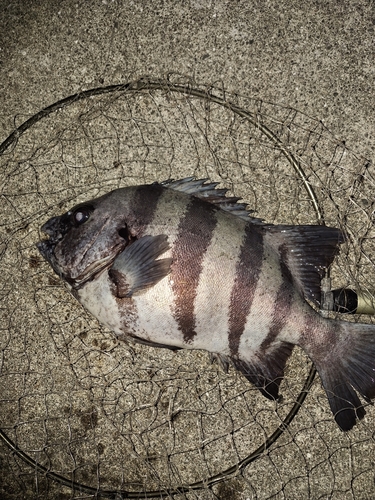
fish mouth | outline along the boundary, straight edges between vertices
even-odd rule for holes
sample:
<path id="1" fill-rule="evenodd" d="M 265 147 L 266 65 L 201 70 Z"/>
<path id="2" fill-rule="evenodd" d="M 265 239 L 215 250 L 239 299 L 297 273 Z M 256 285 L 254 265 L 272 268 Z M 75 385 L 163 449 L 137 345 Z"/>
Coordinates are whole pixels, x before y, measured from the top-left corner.
<path id="1" fill-rule="evenodd" d="M 55 258 L 54 252 L 57 242 L 51 239 L 45 239 L 36 243 L 36 247 L 45 260 L 49 263 L 57 275 L 58 274 L 62 278 L 62 274 L 60 271 Z"/>
<path id="2" fill-rule="evenodd" d="M 53 241 L 49 239 L 45 239 L 36 243 L 36 246 L 38 250 L 45 259 L 52 265 L 51 261 L 53 256 L 53 252 L 56 245 L 56 242 Z"/>
<path id="3" fill-rule="evenodd" d="M 57 274 L 61 275 L 58 268 L 54 254 L 54 251 L 57 244 L 62 240 L 69 229 L 67 222 L 67 217 L 61 216 L 63 217 L 54 217 L 50 219 L 41 227 L 41 231 L 49 237 L 36 243 L 37 248 L 41 254 L 47 261 L 52 267 Z"/>
<path id="4" fill-rule="evenodd" d="M 113 254 L 109 255 L 100 260 L 95 261 L 86 268 L 82 274 L 73 279 L 71 278 L 64 278 L 72 287 L 77 290 L 84 286 L 88 282 L 94 279 L 104 271 L 110 267 L 118 254 L 118 253 Z"/>
<path id="5" fill-rule="evenodd" d="M 86 267 L 81 274 L 73 278 L 62 272 L 55 255 L 55 249 L 58 243 L 62 240 L 63 236 L 57 238 L 52 237 L 41 240 L 36 243 L 36 247 L 45 260 L 49 263 L 52 268 L 57 275 L 64 280 L 73 288 L 77 290 L 84 286 L 87 282 L 92 280 L 104 271 L 110 267 L 117 256 L 124 248 L 124 244 L 119 244 L 114 247 L 112 252 L 100 259 L 97 259 Z"/>
<path id="6" fill-rule="evenodd" d="M 49 219 L 41 228 L 41 231 L 48 236 L 35 244 L 40 253 L 49 264 L 57 275 L 69 284 L 72 288 L 77 289 L 81 288 L 86 283 L 94 279 L 106 269 L 110 267 L 117 256 L 124 248 L 127 245 L 125 241 L 115 244 L 104 255 L 96 255 L 93 262 L 85 264 L 87 254 L 95 242 L 99 234 L 106 226 L 110 222 L 109 218 L 97 229 L 85 246 L 80 251 L 80 256 L 72 261 L 61 263 L 58 256 L 56 256 L 56 248 L 64 239 L 66 235 L 72 228 L 69 222 L 69 212 L 65 215 Z"/>
<path id="7" fill-rule="evenodd" d="M 51 266 L 55 272 L 57 274 L 68 283 L 72 288 L 77 289 L 81 288 L 84 284 L 93 279 L 100 274 L 111 265 L 118 254 L 121 250 L 121 248 L 113 253 L 104 257 L 103 258 L 92 263 L 78 276 L 74 278 L 69 277 L 65 275 L 60 270 L 54 254 L 54 250 L 58 242 L 50 239 L 45 239 L 35 243 L 38 250 L 44 258 Z"/>

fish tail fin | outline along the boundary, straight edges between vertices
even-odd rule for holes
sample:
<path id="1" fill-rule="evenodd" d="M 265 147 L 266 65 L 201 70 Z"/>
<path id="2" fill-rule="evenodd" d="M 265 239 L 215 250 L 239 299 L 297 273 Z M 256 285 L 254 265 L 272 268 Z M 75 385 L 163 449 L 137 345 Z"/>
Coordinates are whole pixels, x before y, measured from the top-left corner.
<path id="1" fill-rule="evenodd" d="M 338 322 L 339 330 L 336 346 L 332 346 L 328 354 L 318 356 L 319 361 L 314 360 L 321 378 L 323 386 L 327 394 L 330 406 L 337 424 L 344 431 L 350 430 L 355 424 L 357 419 L 361 420 L 365 415 L 365 410 L 358 396 L 357 391 L 369 403 L 375 396 L 375 325 L 368 325 L 345 322 Z"/>

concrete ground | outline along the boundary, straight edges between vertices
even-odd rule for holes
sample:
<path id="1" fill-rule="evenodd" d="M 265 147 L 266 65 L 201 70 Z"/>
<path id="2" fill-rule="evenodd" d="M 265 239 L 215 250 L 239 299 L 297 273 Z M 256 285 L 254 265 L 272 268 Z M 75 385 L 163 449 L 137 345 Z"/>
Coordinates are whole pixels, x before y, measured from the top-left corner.
<path id="1" fill-rule="evenodd" d="M 375 6 L 373 1 L 358 0 L 348 3 L 332 0 L 304 2 L 290 0 L 276 1 L 216 0 L 165 1 L 125 0 L 64 1 L 48 0 L 0 1 L 0 142 L 6 139 L 15 127 L 43 108 L 65 97 L 90 88 L 124 83 L 146 75 L 156 79 L 172 74 L 172 78 L 225 88 L 229 92 L 294 108 L 324 123 L 333 136 L 359 156 L 373 159 L 375 147 L 374 99 L 375 69 Z M 93 390 L 84 391 L 85 371 L 102 373 L 95 364 L 80 368 L 77 387 L 70 386 L 71 405 L 63 410 L 70 429 L 75 429 L 75 416 L 88 433 L 80 444 L 79 455 L 91 439 L 101 460 L 90 460 L 113 471 L 89 470 L 74 478 L 96 489 L 103 487 L 111 489 L 109 476 L 122 475 L 112 488 L 135 489 L 146 478 L 139 491 L 157 489 L 157 483 L 166 490 L 169 477 L 172 487 L 201 480 L 228 468 L 246 455 L 246 427 L 242 435 L 240 422 L 245 418 L 250 432 L 269 434 L 277 424 L 269 415 L 276 414 L 274 406 L 257 399 L 257 429 L 247 415 L 252 409 L 254 395 L 232 370 L 227 376 L 209 365 L 205 354 L 198 354 L 191 359 L 183 353 L 177 362 L 174 353 L 159 354 L 147 348 L 121 350 L 107 331 L 97 331 L 85 315 L 89 333 L 82 341 L 90 350 L 100 337 L 102 352 L 109 353 L 118 378 L 108 379 L 108 387 L 120 380 L 123 361 L 127 356 L 143 360 L 123 373 L 125 393 L 131 394 L 133 380 L 143 380 L 142 364 L 158 366 L 155 373 L 163 379 L 179 380 L 178 388 L 169 386 L 164 400 L 164 389 L 146 388 L 141 399 L 137 392 L 140 421 L 151 417 L 140 413 L 156 407 L 160 400 L 169 419 L 172 396 L 178 400 L 175 407 L 191 409 L 182 414 L 189 415 L 204 405 L 206 416 L 161 428 L 147 436 L 147 443 L 132 438 L 126 428 L 129 450 L 129 477 L 124 477 L 124 468 L 111 463 L 111 451 L 117 462 L 122 459 L 122 448 L 114 444 L 115 436 L 124 435 L 125 422 L 119 430 L 118 423 L 131 405 L 130 399 L 108 409 L 101 394 L 102 408 L 95 410 L 99 395 Z M 258 498 L 302 498 L 369 499 L 375 497 L 374 474 L 374 413 L 350 436 L 341 434 L 331 422 L 329 412 L 313 405 L 323 397 L 315 383 L 313 400 L 302 414 L 302 423 L 292 432 L 283 434 L 268 453 L 236 477 L 200 491 L 180 494 L 179 498 L 253 499 Z M 95 498 L 95 493 L 79 492 L 43 479 L 43 473 L 34 475 L 0 440 L 0 499 Z M 0 427 L 36 459 L 43 451 L 34 435 L 28 442 L 20 432 L 24 395 L 15 397 L 19 384 L 33 394 L 25 379 L 11 378 L 7 350 L 9 334 L 1 333 L 3 393 Z M 65 305 L 65 290 L 59 288 L 40 298 L 32 282 L 24 286 L 25 297 L 33 297 L 33 307 L 24 300 L 15 331 L 20 332 L 28 320 L 37 329 L 41 319 L 48 317 L 53 324 L 54 306 L 57 302 L 60 316 L 81 315 L 75 304 Z M 36 355 L 25 339 L 13 351 L 34 365 L 33 356 L 51 355 L 51 337 L 57 353 L 62 353 L 61 334 L 70 350 L 64 357 L 67 371 L 73 350 L 77 360 L 82 346 L 74 344 L 73 331 L 49 331 L 42 347 L 35 343 Z M 176 437 L 173 459 L 152 475 L 155 459 L 147 450 L 162 454 L 157 443 L 158 439 L 169 443 L 172 434 L 190 432 L 194 443 L 206 435 L 212 449 L 204 451 L 204 444 L 196 444 L 193 452 L 179 455 Z M 49 431 L 59 443 L 65 434 L 62 413 L 56 398 L 50 404 L 48 416 L 41 417 L 37 410 L 48 407 L 45 397 L 37 402 L 29 401 L 29 434 L 38 433 L 32 422 L 43 421 L 47 428 L 56 416 L 56 429 Z M 10 157 L 15 163 L 24 146 L 36 163 L 50 130 L 57 136 L 60 119 L 62 130 L 74 133 L 61 116 L 57 115 L 40 132 Z M 34 183 L 40 171 L 32 179 L 18 170 L 10 182 L 10 164 L 5 157 L 2 193 L 10 196 Z M 48 186 L 60 181 L 52 175 L 40 178 L 45 203 L 59 205 L 58 189 L 48 198 Z M 42 292 L 47 282 L 47 266 L 36 272 Z M 49 375 L 57 378 L 64 373 L 57 354 L 56 363 Z M 361 200 L 371 206 L 373 189 L 370 184 Z M 212 387 L 213 401 L 221 401 L 221 409 L 203 399 Z M 72 436 L 67 439 L 71 461 L 76 460 Z M 223 428 L 236 429 L 237 435 L 226 441 Z M 5 209 L 4 216 L 8 228 L 12 228 L 11 210 Z M 308 370 L 305 359 L 295 360 L 301 373 Z M 77 124 L 86 108 L 78 108 L 73 114 Z M 4 275 L 4 291 L 13 280 L 10 273 Z M 79 188 L 76 193 L 64 192 L 64 201 L 79 195 Z M 178 98 L 161 102 L 177 107 Z M 64 463 L 52 469 L 64 475 Z M 224 436 L 222 440 L 214 441 L 215 432 Z M 133 422 L 135 436 L 143 435 Z M 188 173 L 180 164 L 175 172 Z M 8 308 L 4 321 L 11 323 Z M 236 397 L 228 396 L 235 385 Z M 192 390 L 204 384 L 204 391 Z M 88 399 L 81 407 L 80 397 Z M 143 174 L 150 180 L 152 171 Z M 374 179 L 372 170 L 366 180 Z M 56 161 L 49 155 L 49 165 Z M 101 418 L 108 420 L 101 428 Z M 250 449 L 258 447 L 256 439 Z M 98 478 L 92 483 L 90 474 Z M 106 437 L 97 438 L 101 431 Z"/>

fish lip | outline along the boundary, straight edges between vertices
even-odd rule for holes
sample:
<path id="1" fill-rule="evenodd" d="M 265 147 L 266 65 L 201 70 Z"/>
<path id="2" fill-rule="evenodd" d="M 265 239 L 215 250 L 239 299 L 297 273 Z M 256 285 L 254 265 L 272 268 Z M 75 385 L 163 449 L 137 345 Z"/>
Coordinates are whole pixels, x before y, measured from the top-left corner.
<path id="1" fill-rule="evenodd" d="M 62 274 L 56 262 L 54 254 L 54 250 L 56 245 L 56 241 L 49 239 L 44 239 L 36 243 L 36 247 L 42 256 L 50 265 L 56 274 L 62 277 Z"/>
<path id="2" fill-rule="evenodd" d="M 55 230 L 52 226 L 51 222 L 54 221 L 55 221 L 56 218 L 51 218 L 53 219 L 49 219 L 46 223 L 42 225 L 41 230 L 41 231 L 49 236 L 53 236 L 55 232 Z"/>
<path id="3" fill-rule="evenodd" d="M 55 245 L 62 240 L 67 233 L 72 227 L 69 221 L 70 212 L 68 212 L 61 216 L 52 217 L 43 224 L 40 231 L 48 236 L 44 241 L 49 241 Z"/>
<path id="4" fill-rule="evenodd" d="M 43 257 L 47 260 L 57 274 L 61 274 L 56 267 L 55 262 L 54 255 L 54 251 L 56 246 L 64 237 L 67 231 L 66 217 L 62 216 L 59 216 L 51 218 L 44 223 L 41 228 L 41 232 L 47 235 L 47 238 L 45 238 L 36 243 L 36 247 Z"/>
<path id="5" fill-rule="evenodd" d="M 80 275 L 74 278 L 68 277 L 61 272 L 55 258 L 54 251 L 57 244 L 59 242 L 52 238 L 47 238 L 35 243 L 38 250 L 44 258 L 51 266 L 55 273 L 68 283 L 72 288 L 77 290 L 83 287 L 88 282 L 92 280 L 111 266 L 118 255 L 122 252 L 125 247 L 123 244 L 116 246 L 113 253 L 103 258 L 100 262 L 99 267 L 97 262 L 93 263 L 91 270 L 87 274 L 87 269 Z"/>
<path id="6" fill-rule="evenodd" d="M 91 272 L 87 272 L 87 269 L 85 269 L 85 273 L 83 273 L 75 278 L 63 278 L 76 290 L 78 290 L 84 286 L 88 282 L 93 280 L 112 265 L 118 254 L 117 252 L 115 255 L 108 256 L 102 259 L 101 263 L 98 267 L 97 261 Z"/>
<path id="7" fill-rule="evenodd" d="M 59 243 L 63 240 L 66 234 L 71 227 L 69 223 L 69 218 L 70 212 L 66 212 L 68 213 L 61 216 L 53 217 L 46 221 L 40 228 L 41 232 L 47 235 L 47 238 L 45 238 L 36 243 L 36 247 L 45 260 L 48 262 L 56 274 L 65 279 L 56 260 L 54 252 L 57 245 Z"/>
<path id="8" fill-rule="evenodd" d="M 45 259 L 46 259 L 49 263 L 53 254 L 53 251 L 56 245 L 56 243 L 50 239 L 43 239 L 36 243 L 36 246 L 38 250 Z"/>

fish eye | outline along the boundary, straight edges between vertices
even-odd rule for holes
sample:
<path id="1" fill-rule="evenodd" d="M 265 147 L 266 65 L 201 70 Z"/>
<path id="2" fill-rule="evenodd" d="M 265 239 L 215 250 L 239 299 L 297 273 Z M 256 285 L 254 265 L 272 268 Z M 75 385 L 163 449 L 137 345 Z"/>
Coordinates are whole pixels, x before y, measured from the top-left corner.
<path id="1" fill-rule="evenodd" d="M 88 220 L 90 216 L 92 211 L 92 207 L 80 207 L 73 211 L 70 216 L 72 224 L 77 227 L 83 224 Z"/>

